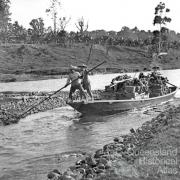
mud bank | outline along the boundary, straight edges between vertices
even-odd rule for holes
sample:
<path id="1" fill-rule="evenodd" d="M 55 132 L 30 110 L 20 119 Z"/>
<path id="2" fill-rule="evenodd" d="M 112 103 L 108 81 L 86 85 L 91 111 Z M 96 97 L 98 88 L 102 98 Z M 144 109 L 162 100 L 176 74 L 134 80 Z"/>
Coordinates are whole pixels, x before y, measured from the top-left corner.
<path id="1" fill-rule="evenodd" d="M 179 170 L 180 155 L 180 105 L 169 107 L 166 111 L 162 112 L 155 118 L 150 121 L 145 122 L 141 127 L 135 130 L 132 128 L 129 134 L 117 137 L 115 137 L 112 143 L 104 145 L 103 148 L 98 150 L 94 153 L 90 155 L 86 156 L 82 159 L 77 161 L 75 165 L 71 166 L 64 172 L 60 169 L 56 169 L 48 173 L 47 178 L 53 180 L 101 180 L 99 179 L 108 180 L 118 180 L 123 179 L 134 180 L 149 179 L 156 180 L 163 179 L 161 180 L 169 179 L 171 180 L 180 179 L 180 168 Z"/>

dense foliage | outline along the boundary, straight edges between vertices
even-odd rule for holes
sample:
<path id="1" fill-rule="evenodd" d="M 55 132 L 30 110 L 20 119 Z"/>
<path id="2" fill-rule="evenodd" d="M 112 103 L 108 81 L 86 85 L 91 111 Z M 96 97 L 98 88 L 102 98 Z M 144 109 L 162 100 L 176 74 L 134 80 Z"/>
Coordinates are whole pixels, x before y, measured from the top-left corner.
<path id="1" fill-rule="evenodd" d="M 164 49 L 167 50 L 168 34 L 169 29 L 166 26 L 166 24 L 171 22 L 171 18 L 167 17 L 166 13 L 170 12 L 170 9 L 165 7 L 165 3 L 161 2 L 155 7 L 155 16 L 153 21 L 153 25 L 158 25 L 159 27 L 159 29 L 154 31 L 153 34 L 153 38 L 152 43 L 156 45 L 156 47 L 155 51 L 159 53 Z"/>
<path id="2" fill-rule="evenodd" d="M 108 46 L 109 45 L 114 45 L 127 46 L 140 47 L 147 48 L 148 51 L 154 51 L 158 47 L 157 39 L 161 36 L 162 41 L 161 44 L 161 48 L 164 48 L 166 50 L 170 48 L 180 48 L 180 33 L 176 33 L 175 31 L 171 31 L 164 27 L 166 23 L 171 21 L 171 19 L 165 16 L 162 16 L 164 10 L 166 14 L 170 10 L 165 7 L 164 3 L 160 3 L 155 9 L 155 15 L 154 19 L 153 24 L 160 24 L 160 31 L 148 31 L 140 30 L 136 27 L 131 29 L 128 27 L 124 26 L 119 32 L 102 30 L 88 31 L 88 25 L 83 18 L 79 19 L 75 26 L 75 27 L 78 32 L 67 32 L 66 27 L 70 19 L 65 17 L 57 18 L 57 10 L 54 5 L 59 1 L 57 0 L 52 0 L 52 6 L 46 10 L 47 14 L 49 12 L 52 14 L 54 23 L 55 23 L 53 28 L 49 27 L 45 28 L 43 19 L 39 18 L 31 20 L 29 29 L 25 28 L 16 21 L 13 23 L 10 22 L 10 15 L 9 10 L 10 4 L 10 0 L 0 0 L 0 42 L 5 43 L 24 43 L 28 44 L 33 43 L 38 43 L 42 44 L 53 43 L 59 44 L 60 46 L 69 47 L 73 46 L 77 43 L 84 43 L 88 45 L 92 43 L 97 44 Z M 56 25 L 59 24 L 59 27 Z M 59 23 L 55 22 L 58 21 Z"/>
<path id="3" fill-rule="evenodd" d="M 8 24 L 10 20 L 10 14 L 9 10 L 10 6 L 10 0 L 0 0 L 0 35 L 2 40 L 3 38 L 3 41 L 6 41 L 6 39 L 8 36 L 9 31 L 8 26 Z"/>

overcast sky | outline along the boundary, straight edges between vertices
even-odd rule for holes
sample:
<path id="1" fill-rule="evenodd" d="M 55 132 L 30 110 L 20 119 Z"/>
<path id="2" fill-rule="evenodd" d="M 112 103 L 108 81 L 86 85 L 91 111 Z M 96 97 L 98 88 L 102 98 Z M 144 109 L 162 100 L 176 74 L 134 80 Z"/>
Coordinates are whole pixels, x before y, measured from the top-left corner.
<path id="1" fill-rule="evenodd" d="M 67 29 L 68 31 L 72 30 L 76 31 L 75 23 L 79 18 L 83 16 L 85 20 L 89 22 L 89 30 L 95 30 L 99 29 L 120 31 L 123 26 L 127 26 L 131 28 L 137 26 L 141 30 L 152 30 L 156 28 L 152 25 L 154 14 L 154 9 L 156 5 L 161 1 L 159 0 L 61 0 L 61 7 L 60 16 L 72 17 Z M 52 21 L 50 17 L 44 12 L 50 5 L 50 0 L 11 0 L 11 9 L 12 17 L 11 15 L 13 21 L 17 20 L 19 23 L 28 28 L 29 27 L 29 23 L 33 18 L 37 18 L 41 17 L 44 19 L 46 27 L 52 25 Z M 167 15 L 172 18 L 172 23 L 168 24 L 168 28 L 177 31 L 175 32 L 180 32 L 180 22 L 178 18 L 180 17 L 180 9 L 179 11 L 180 4 L 180 0 L 164 0 L 166 7 L 170 9 L 170 13 Z"/>

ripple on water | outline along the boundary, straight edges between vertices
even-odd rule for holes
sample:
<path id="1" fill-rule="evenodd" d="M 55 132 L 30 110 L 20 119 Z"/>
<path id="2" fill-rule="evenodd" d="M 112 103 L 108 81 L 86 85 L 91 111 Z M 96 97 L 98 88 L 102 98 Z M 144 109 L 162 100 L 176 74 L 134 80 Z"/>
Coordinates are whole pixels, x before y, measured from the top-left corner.
<path id="1" fill-rule="evenodd" d="M 47 172 L 55 168 L 63 169 L 69 166 L 69 162 L 73 163 L 76 158 L 76 152 L 80 151 L 91 152 L 112 141 L 114 137 L 122 134 L 126 134 L 132 127 L 136 129 L 138 127 L 145 121 L 149 120 L 163 109 L 163 107 L 170 105 L 168 103 L 155 108 L 150 107 L 139 110 L 135 110 L 115 115 L 95 117 L 79 117 L 79 114 L 75 112 L 72 108 L 67 107 L 56 109 L 42 113 L 35 114 L 22 119 L 18 124 L 6 127 L 0 127 L 1 152 L 0 155 L 1 163 L 0 161 L 1 172 L 0 179 L 5 178 L 8 180 L 15 179 L 20 179 L 27 180 L 27 176 L 31 179 L 45 179 Z M 149 114 L 143 114 L 146 110 Z"/>
<path id="2" fill-rule="evenodd" d="M 28 129 L 30 130 L 25 130 L 22 132 L 26 135 L 30 135 L 33 134 L 33 129 Z"/>

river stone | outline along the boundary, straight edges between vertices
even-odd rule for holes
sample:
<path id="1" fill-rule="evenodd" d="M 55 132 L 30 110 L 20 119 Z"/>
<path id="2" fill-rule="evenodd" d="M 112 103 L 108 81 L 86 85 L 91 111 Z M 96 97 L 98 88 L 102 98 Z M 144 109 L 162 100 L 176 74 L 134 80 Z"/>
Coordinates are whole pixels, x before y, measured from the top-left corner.
<path id="1" fill-rule="evenodd" d="M 135 133 L 135 131 L 132 127 L 130 130 L 131 133 Z"/>
<path id="2" fill-rule="evenodd" d="M 71 166 L 68 168 L 72 171 L 76 170 L 78 167 L 81 167 L 79 166 Z"/>
<path id="3" fill-rule="evenodd" d="M 104 158 L 100 158 L 99 161 L 99 163 L 101 163 L 105 165 L 106 165 L 108 161 Z"/>
<path id="4" fill-rule="evenodd" d="M 79 168 L 78 170 L 81 174 L 85 174 L 86 170 L 83 168 Z"/>
<path id="5" fill-rule="evenodd" d="M 114 155 L 115 159 L 122 159 L 122 154 L 120 153 L 115 153 Z"/>
<path id="6" fill-rule="evenodd" d="M 53 179 L 55 177 L 55 173 L 51 172 L 49 172 L 47 176 L 48 179 Z"/>
<path id="7" fill-rule="evenodd" d="M 101 169 L 97 168 L 96 172 L 97 174 L 104 173 L 104 169 Z"/>
<path id="8" fill-rule="evenodd" d="M 120 147 L 119 146 L 116 150 L 117 153 L 121 153 L 123 150 L 124 149 Z"/>
<path id="9" fill-rule="evenodd" d="M 78 160 L 78 162 L 77 160 L 75 164 L 77 165 L 81 165 L 81 160 Z"/>
<path id="10" fill-rule="evenodd" d="M 91 178 L 92 180 L 94 176 L 93 175 L 93 174 L 88 174 L 87 177 L 89 180 Z"/>
<path id="11" fill-rule="evenodd" d="M 97 167 L 99 168 L 97 169 L 103 169 L 104 170 L 105 169 L 105 165 L 103 163 L 99 163 Z"/>
<path id="12" fill-rule="evenodd" d="M 80 167 L 85 169 L 89 167 L 87 163 L 83 164 L 80 166 Z"/>
<path id="13" fill-rule="evenodd" d="M 63 175 L 62 178 L 62 180 L 76 180 L 74 178 L 69 175 Z"/>
<path id="14" fill-rule="evenodd" d="M 106 166 L 105 164 L 105 169 L 110 169 L 112 166 L 112 162 L 111 161 L 107 161 Z"/>
<path id="15" fill-rule="evenodd" d="M 113 143 L 109 143 L 111 144 L 108 144 L 108 149 L 112 150 L 117 146 Z"/>
<path id="16" fill-rule="evenodd" d="M 107 151 L 108 149 L 108 145 L 104 145 L 103 147 L 103 151 Z"/>
<path id="17" fill-rule="evenodd" d="M 108 153 L 109 154 L 105 154 L 100 157 L 107 159 L 105 160 L 110 160 L 110 154 Z M 99 163 L 99 159 L 101 158 L 97 159 L 97 163 Z"/>
<path id="18" fill-rule="evenodd" d="M 100 149 L 96 151 L 94 157 L 95 158 L 99 158 L 104 154 L 102 149 Z"/>
<path id="19" fill-rule="evenodd" d="M 93 174 L 94 172 L 92 168 L 88 168 L 87 170 L 86 168 L 86 174 Z"/>
<path id="20" fill-rule="evenodd" d="M 95 174 L 98 168 L 97 167 L 93 167 L 95 168 L 92 168 L 93 172 L 95 172 Z"/>
<path id="21" fill-rule="evenodd" d="M 70 175 L 72 177 L 76 180 L 81 180 L 83 176 L 79 171 L 74 171 L 76 172 L 72 172 L 74 173 Z"/>
<path id="22" fill-rule="evenodd" d="M 68 170 L 64 172 L 63 175 L 73 176 L 74 174 L 70 169 L 66 169 Z"/>
<path id="23" fill-rule="evenodd" d="M 166 115 L 162 117 L 161 116 L 161 120 L 167 120 L 167 116 Z"/>
<path id="24" fill-rule="evenodd" d="M 124 144 L 122 143 L 120 143 L 116 145 L 116 148 L 123 148 L 124 146 Z"/>
<path id="25" fill-rule="evenodd" d="M 109 156 L 109 160 L 115 160 L 115 154 L 110 154 Z"/>
<path id="26" fill-rule="evenodd" d="M 76 163 L 76 165 L 81 165 L 86 162 L 85 161 L 85 160 L 78 160 Z"/>
<path id="27" fill-rule="evenodd" d="M 127 149 L 127 153 L 129 154 L 133 153 L 133 148 L 129 147 Z"/>
<path id="28" fill-rule="evenodd" d="M 118 143 L 119 142 L 119 138 L 117 137 L 115 137 L 114 140 L 114 142 Z"/>
<path id="29" fill-rule="evenodd" d="M 48 173 L 47 177 L 49 178 L 47 179 L 54 180 L 58 180 L 63 176 L 59 174 L 54 172 L 49 172 L 51 173 Z"/>
<path id="30" fill-rule="evenodd" d="M 93 167 L 96 166 L 96 162 L 94 158 L 91 156 L 87 156 L 89 157 L 86 157 L 85 161 L 86 161 L 88 165 Z"/>
<path id="31" fill-rule="evenodd" d="M 62 174 L 59 170 L 55 169 L 51 172 L 53 172 L 56 173 L 60 175 L 62 175 Z"/>

